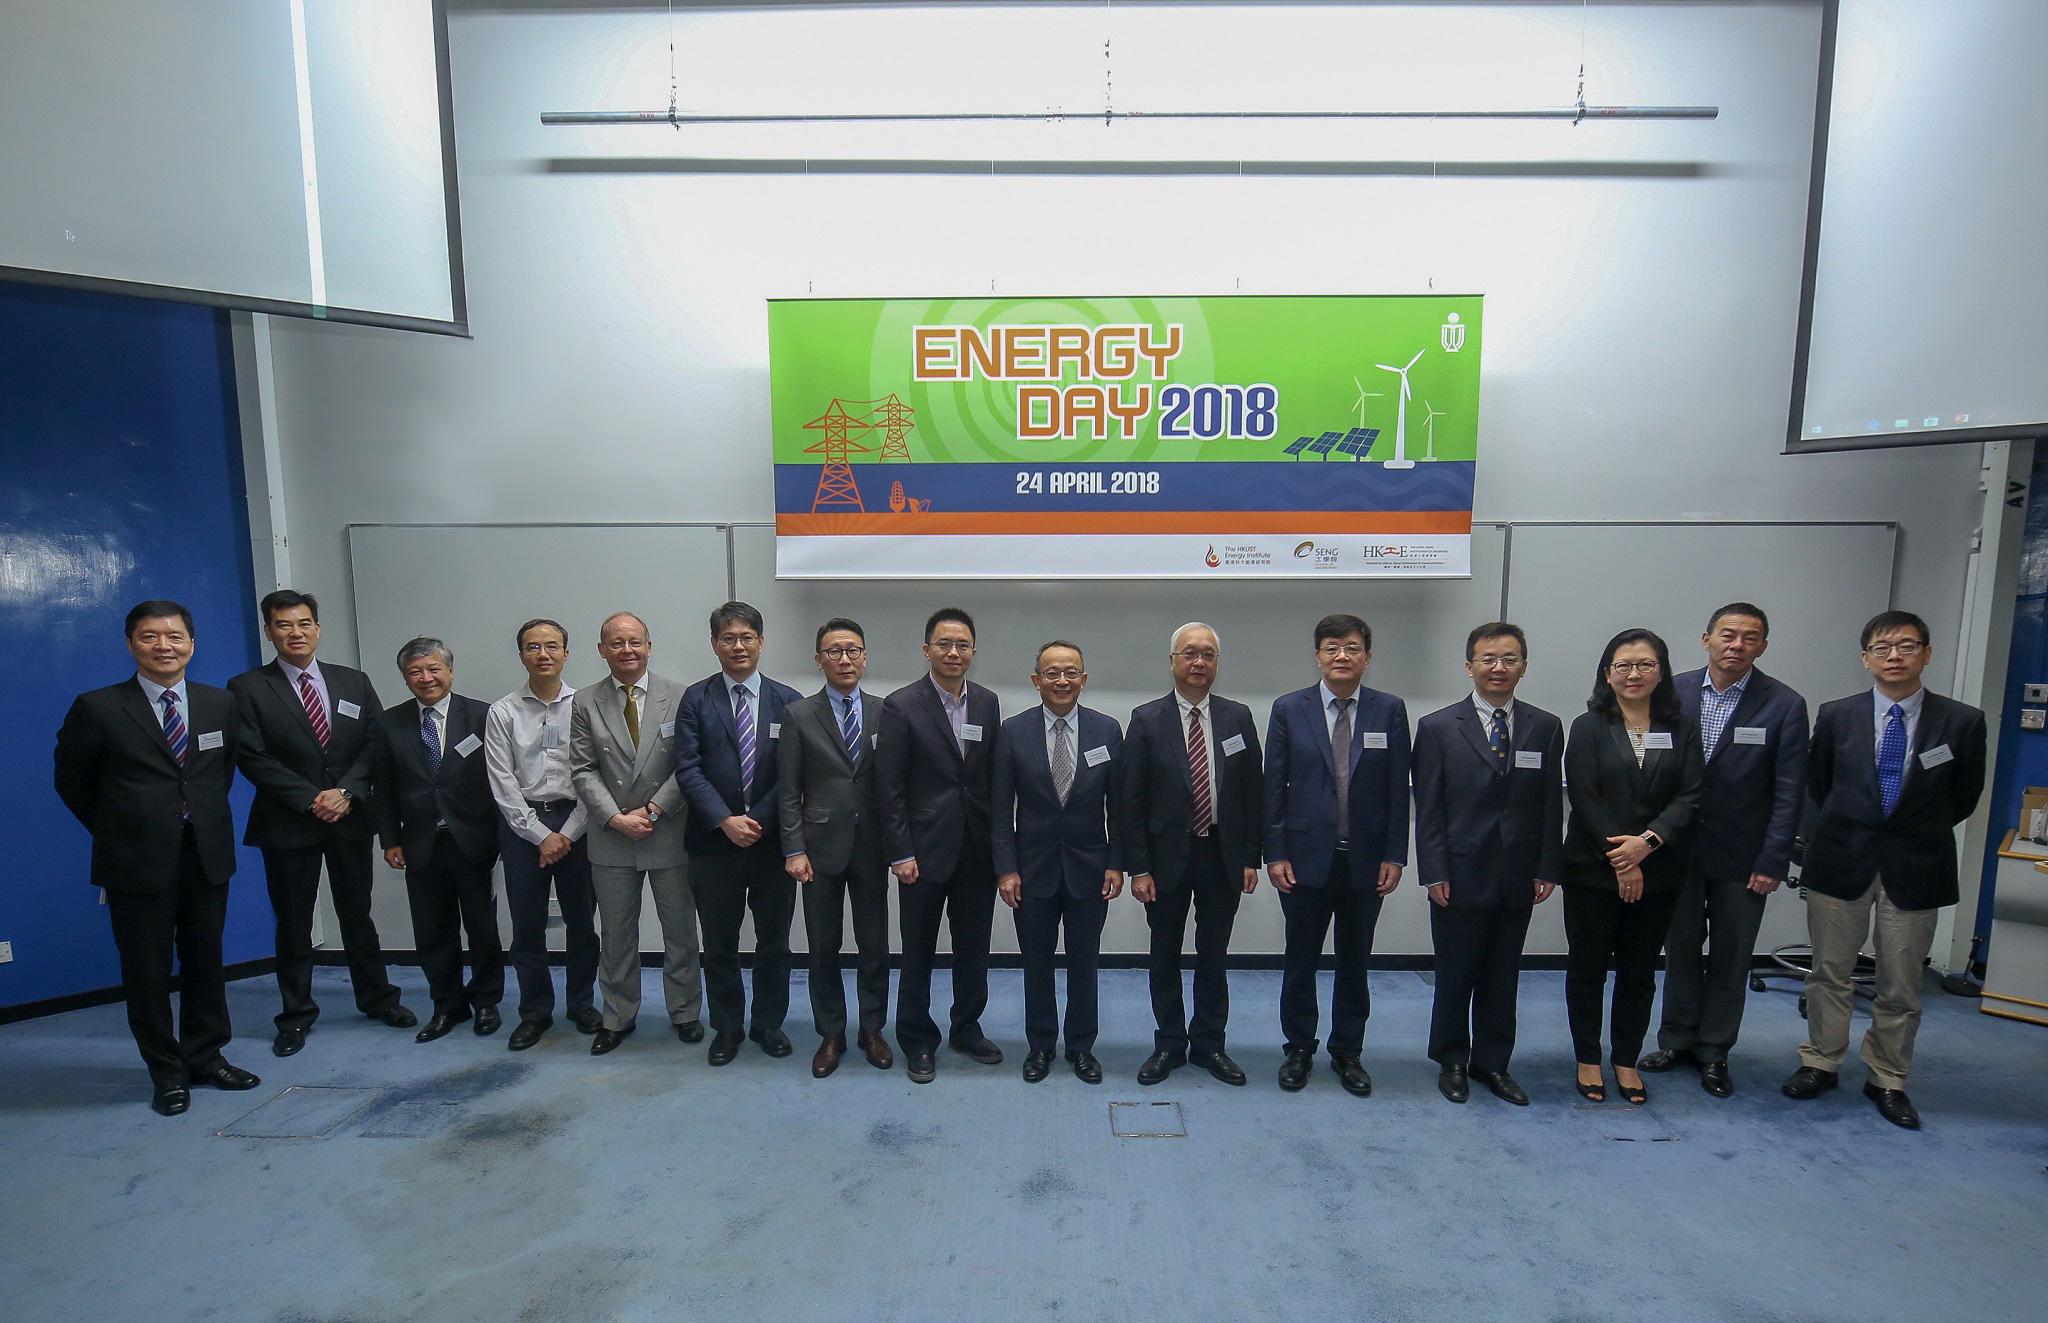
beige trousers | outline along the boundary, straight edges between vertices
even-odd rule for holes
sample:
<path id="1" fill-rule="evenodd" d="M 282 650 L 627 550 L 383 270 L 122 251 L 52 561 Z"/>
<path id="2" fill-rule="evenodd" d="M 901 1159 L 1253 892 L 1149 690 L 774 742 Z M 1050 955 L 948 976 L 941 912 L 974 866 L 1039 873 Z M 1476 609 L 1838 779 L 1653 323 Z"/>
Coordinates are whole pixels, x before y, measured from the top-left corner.
<path id="1" fill-rule="evenodd" d="M 1878 877 L 1862 895 L 1847 901 L 1808 891 L 1807 899 L 1808 924 L 1814 966 L 1806 981 L 1808 1036 L 1799 1049 L 1801 1064 L 1836 1073 L 1847 1053 L 1853 999 L 1852 974 L 1859 954 L 1875 923 L 1876 994 L 1871 1025 L 1862 1040 L 1860 1055 L 1874 1084 L 1885 1089 L 1903 1089 L 1911 1069 L 1915 1038 L 1921 1018 L 1923 968 L 1936 931 L 1939 910 L 1904 911 L 1893 906 Z"/>

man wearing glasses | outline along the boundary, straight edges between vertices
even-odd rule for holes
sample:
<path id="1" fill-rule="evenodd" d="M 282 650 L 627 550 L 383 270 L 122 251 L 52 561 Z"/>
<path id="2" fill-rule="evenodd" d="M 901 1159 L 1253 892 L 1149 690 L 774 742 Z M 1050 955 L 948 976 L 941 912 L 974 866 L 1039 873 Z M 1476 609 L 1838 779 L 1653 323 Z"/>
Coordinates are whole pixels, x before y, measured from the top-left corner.
<path id="1" fill-rule="evenodd" d="M 1918 1129 L 1919 1115 L 1905 1092 L 1921 1010 L 1922 968 L 1932 946 L 1939 909 L 1959 900 L 1953 827 L 1973 813 L 1985 782 L 1986 722 L 1981 710 L 1924 690 L 1920 677 L 1932 655 L 1925 621 L 1906 611 L 1886 611 L 1870 619 L 1862 633 L 1862 664 L 1876 677 L 1873 689 L 1824 704 L 1819 710 L 1810 751 L 1808 787 L 1817 810 L 1804 870 L 1813 965 L 1806 982 L 1808 1036 L 1799 1049 L 1801 1065 L 1782 1086 L 1786 1096 L 1807 1101 L 1836 1086 L 1848 1045 L 1854 966 L 1874 923 L 1877 993 L 1860 1054 L 1869 1072 L 1862 1089 L 1886 1120 L 1902 1128 Z"/>

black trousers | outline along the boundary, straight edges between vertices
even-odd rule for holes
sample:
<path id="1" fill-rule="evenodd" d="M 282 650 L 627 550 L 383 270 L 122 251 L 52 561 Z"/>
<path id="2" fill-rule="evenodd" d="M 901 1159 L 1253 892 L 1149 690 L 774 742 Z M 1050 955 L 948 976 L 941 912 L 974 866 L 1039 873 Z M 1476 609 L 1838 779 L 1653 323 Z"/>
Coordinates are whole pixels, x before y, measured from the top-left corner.
<path id="1" fill-rule="evenodd" d="M 1098 1033 L 1098 978 L 1101 934 L 1106 920 L 1108 902 L 1099 894 L 1076 898 L 1063 888 L 1048 896 L 1023 896 L 1013 914 L 1024 968 L 1025 1021 L 1028 1050 L 1035 1052 L 1054 1052 L 1062 1035 L 1056 988 L 1056 952 L 1064 925 L 1067 957 L 1067 1006 L 1063 1031 L 1067 1053 L 1092 1052 Z"/>
<path id="2" fill-rule="evenodd" d="M 504 994 L 504 952 L 498 928 L 492 864 L 471 861 L 445 830 L 438 832 L 425 867 L 414 867 L 408 858 L 405 879 L 419 962 L 427 978 L 435 1013 L 455 1014 L 468 1007 L 497 1006 Z M 466 985 L 462 979 L 463 941 L 466 932 L 470 955 L 471 977 Z"/>
<path id="3" fill-rule="evenodd" d="M 1188 870 L 1183 886 L 1145 905 L 1150 938 L 1148 967 L 1150 995 L 1155 1018 L 1155 1051 L 1206 1054 L 1224 1052 L 1229 1003 L 1226 954 L 1242 894 L 1241 880 L 1224 867 L 1219 844 L 1213 834 L 1191 840 Z M 1195 915 L 1195 971 L 1193 981 L 1193 1018 L 1189 1020 L 1183 998 L 1183 945 L 1190 910 Z"/>
<path id="4" fill-rule="evenodd" d="M 888 883 L 886 871 L 872 864 L 864 871 L 852 870 L 836 874 L 813 873 L 812 881 L 801 886 L 809 950 L 809 988 L 815 1028 L 821 1038 L 845 1039 L 847 1016 L 841 954 L 847 905 L 851 903 L 853 932 L 858 953 L 856 983 L 860 1032 L 879 1033 L 887 1021 L 889 978 Z"/>
<path id="5" fill-rule="evenodd" d="M 797 883 L 784 870 L 778 841 L 765 840 L 733 853 L 695 855 L 690 858 L 690 882 L 701 929 L 701 965 L 709 1023 L 716 1034 L 761 1034 L 782 1028 L 789 1008 L 791 959 L 789 936 L 795 908 Z M 750 1027 L 738 950 L 743 923 L 750 911 L 754 921 L 753 1009 Z"/>
<path id="6" fill-rule="evenodd" d="M 172 885 L 152 895 L 107 891 L 105 895 L 119 957 L 130 1031 L 154 1082 L 165 1085 L 186 1085 L 193 1073 L 217 1061 L 232 1035 L 223 973 L 222 940 L 229 887 L 207 882 L 190 825 L 185 828 Z M 174 949 L 182 984 L 178 1029 L 174 1033 L 170 998 Z"/>
<path id="7" fill-rule="evenodd" d="M 1615 893 L 1586 886 L 1564 887 L 1564 917 L 1568 942 L 1566 1002 L 1576 1061 L 1583 1065 L 1601 1064 L 1602 999 L 1610 967 L 1615 973 L 1610 1032 L 1611 1062 L 1633 1068 L 1639 1058 L 1655 998 L 1655 965 L 1670 925 L 1675 898 L 1674 892 L 1648 893 L 1635 903 L 1623 903 Z"/>
<path id="8" fill-rule="evenodd" d="M 1667 957 L 1662 1018 L 1658 1038 L 1660 1048 L 1689 1052 L 1702 1063 L 1724 1062 L 1737 1039 L 1745 1006 L 1748 977 L 1768 897 L 1749 891 L 1747 878 L 1705 878 L 1696 874 L 1679 890 L 1666 944 Z"/>
<path id="9" fill-rule="evenodd" d="M 510 962 L 519 982 L 518 1016 L 521 1021 L 551 1021 L 555 1003 L 546 942 L 550 887 L 560 902 L 566 941 L 565 1001 L 570 1017 L 592 1008 L 600 947 L 594 920 L 594 902 L 586 839 L 577 839 L 566 856 L 544 870 L 539 863 L 539 847 L 515 833 L 500 819 L 499 836 L 512 928 Z M 528 804 L 549 831 L 559 831 L 575 808 L 570 800 Z"/>
<path id="10" fill-rule="evenodd" d="M 330 832 L 322 844 L 313 847 L 263 850 L 266 881 L 276 920 L 275 946 L 282 1011 L 274 1018 L 278 1028 L 308 1029 L 320 1013 L 311 991 L 313 960 L 312 930 L 321 869 L 325 864 L 357 1006 L 366 1015 L 380 1015 L 400 1004 L 400 990 L 388 979 L 381 944 L 371 915 L 372 863 L 370 840 L 349 840 Z"/>
<path id="11" fill-rule="evenodd" d="M 1457 1065 L 1490 1072 L 1506 1072 L 1514 1046 L 1521 955 L 1533 912 L 1530 906 L 1455 908 L 1429 905 L 1435 964 L 1435 985 L 1428 1053 L 1439 1065 Z"/>
<path id="12" fill-rule="evenodd" d="M 1287 1049 L 1313 1052 L 1318 1042 L 1317 968 L 1324 940 L 1335 924 L 1335 971 L 1328 1050 L 1333 1059 L 1361 1056 L 1365 1025 L 1371 1011 L 1366 969 L 1383 898 L 1371 887 L 1355 887 L 1336 880 L 1348 876 L 1347 851 L 1335 852 L 1328 883 L 1319 889 L 1299 886 L 1281 895 L 1285 931 L 1280 1019 Z"/>
<path id="13" fill-rule="evenodd" d="M 992 861 L 985 850 L 964 856 L 952 876 L 942 879 L 923 873 L 915 884 L 898 884 L 899 920 L 902 944 L 896 1019 L 899 1042 L 906 1053 L 935 1051 L 942 1037 L 931 1013 L 931 985 L 937 942 L 942 923 L 950 927 L 953 962 L 949 1042 L 968 1043 L 984 1037 L 979 1018 L 987 1006 L 989 954 L 996 895 Z"/>

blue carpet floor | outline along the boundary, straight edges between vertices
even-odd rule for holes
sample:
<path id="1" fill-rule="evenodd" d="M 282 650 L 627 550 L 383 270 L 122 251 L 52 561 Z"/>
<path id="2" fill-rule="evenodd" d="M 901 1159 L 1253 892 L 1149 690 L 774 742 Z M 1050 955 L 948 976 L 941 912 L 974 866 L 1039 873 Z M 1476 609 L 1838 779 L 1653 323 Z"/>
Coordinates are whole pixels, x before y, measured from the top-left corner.
<path id="1" fill-rule="evenodd" d="M 1719 1102 L 1684 1075 L 1651 1077 L 1648 1107 L 1584 1104 L 1573 1094 L 1559 973 L 1525 976 L 1517 1073 L 1536 1101 L 1516 1110 L 1480 1091 L 1462 1108 L 1440 1100 L 1424 1049 L 1430 986 L 1416 973 L 1375 973 L 1366 1060 L 1378 1088 L 1368 1101 L 1345 1095 L 1323 1062 L 1305 1093 L 1277 1090 L 1277 973 L 1236 973 L 1231 1048 L 1253 1082 L 1234 1090 L 1190 1069 L 1149 1090 L 1132 1079 L 1151 1042 L 1143 972 L 1103 974 L 1104 1086 L 1086 1087 L 1061 1065 L 1043 1085 L 1023 1085 L 1020 974 L 996 971 L 987 1026 L 1009 1059 L 992 1069 L 942 1051 L 937 1083 L 921 1087 L 852 1058 L 828 1081 L 812 1081 L 807 1001 L 796 989 L 795 1057 L 772 1061 L 753 1046 L 718 1072 L 665 1029 L 652 970 L 639 1032 L 602 1059 L 565 1023 L 523 1055 L 462 1029 L 429 1045 L 355 1014 L 340 970 L 316 978 L 325 1013 L 303 1054 L 282 1062 L 267 1052 L 275 990 L 267 979 L 233 985 L 234 1061 L 264 1077 L 253 1094 L 198 1090 L 184 1118 L 157 1118 L 118 1005 L 0 1028 L 0 1227 L 7 1320 L 753 1320 L 1190 1319 L 1818 1321 L 1952 1316 L 2001 1321 L 2040 1319 L 2047 1291 L 2048 1031 L 1987 1017 L 1930 987 L 1913 1094 L 1928 1124 L 1918 1135 L 1893 1129 L 1859 1096 L 1860 1064 L 1826 1100 L 1796 1105 L 1777 1095 L 1802 1029 L 1791 993 L 1756 994 L 1734 1066 L 1739 1094 Z M 1111 1102 L 1178 1102 L 1185 1138 L 1116 1138 Z M 410 1006 L 427 1009 L 417 970 L 401 971 Z"/>

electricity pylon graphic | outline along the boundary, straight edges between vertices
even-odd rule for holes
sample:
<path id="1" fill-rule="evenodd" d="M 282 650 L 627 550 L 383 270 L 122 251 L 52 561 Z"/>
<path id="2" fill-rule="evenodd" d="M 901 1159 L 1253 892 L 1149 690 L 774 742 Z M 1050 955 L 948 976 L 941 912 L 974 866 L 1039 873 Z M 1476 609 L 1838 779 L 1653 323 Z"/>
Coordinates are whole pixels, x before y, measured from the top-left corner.
<path id="1" fill-rule="evenodd" d="M 866 513 L 860 492 L 849 463 L 849 453 L 871 453 L 873 449 L 852 440 L 853 432 L 871 430 L 875 424 L 849 414 L 836 397 L 824 413 L 803 425 L 806 430 L 818 430 L 824 433 L 821 440 L 806 448 L 803 453 L 824 456 L 817 488 L 814 493 L 812 512 L 849 510 Z"/>
<path id="2" fill-rule="evenodd" d="M 892 392 L 881 400 L 873 402 L 878 406 L 868 413 L 869 425 L 881 428 L 885 436 L 879 457 L 885 463 L 894 461 L 911 462 L 911 457 L 907 445 L 907 433 L 916 426 L 912 421 L 915 411 Z"/>

